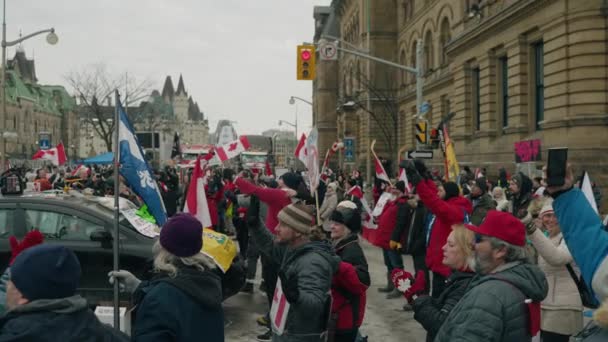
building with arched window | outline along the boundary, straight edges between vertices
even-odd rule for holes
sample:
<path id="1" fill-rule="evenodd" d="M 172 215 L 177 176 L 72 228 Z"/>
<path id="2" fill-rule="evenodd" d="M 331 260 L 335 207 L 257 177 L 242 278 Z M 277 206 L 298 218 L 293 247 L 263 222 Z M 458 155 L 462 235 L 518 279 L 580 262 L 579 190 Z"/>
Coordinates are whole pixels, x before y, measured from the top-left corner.
<path id="1" fill-rule="evenodd" d="M 579 169 L 589 170 L 593 179 L 606 190 L 608 186 L 608 144 L 608 64 L 606 56 L 608 49 L 608 9 L 602 1 L 530 0 L 491 1 L 465 0 L 405 0 L 377 1 L 333 0 L 328 16 L 335 15 L 337 33 L 346 41 L 378 57 L 414 67 L 416 63 L 416 48 L 418 40 L 424 42 L 424 100 L 429 102 L 430 110 L 425 116 L 432 128 L 451 112 L 456 114 L 447 126 L 460 164 L 487 168 L 491 179 L 501 165 L 511 172 L 524 168 L 531 176 L 539 175 L 541 165 L 546 162 L 547 148 L 568 145 L 570 162 Z M 385 141 L 388 134 L 380 122 L 394 123 L 392 113 L 397 113 L 397 146 L 415 147 L 416 82 L 415 75 L 342 53 L 336 63 L 335 106 L 336 129 L 328 140 L 345 138 L 348 126 L 348 135 L 356 138 L 358 145 L 356 167 L 365 165 L 371 139 Z M 541 160 L 526 164 L 516 164 L 515 143 L 527 140 L 541 140 Z M 355 58 L 362 66 L 362 84 L 368 84 L 356 95 L 341 83 L 348 80 L 348 67 Z M 397 155 L 388 154 L 391 150 L 384 141 L 378 148 L 388 159 L 397 160 Z M 428 163 L 444 169 L 440 151 L 435 152 L 436 158 Z M 371 92 L 372 104 L 361 100 Z M 375 120 L 366 111 L 374 112 L 378 116 Z M 352 33 L 353 26 L 359 28 L 359 32 Z M 313 85 L 313 93 L 318 91 L 318 85 Z"/>

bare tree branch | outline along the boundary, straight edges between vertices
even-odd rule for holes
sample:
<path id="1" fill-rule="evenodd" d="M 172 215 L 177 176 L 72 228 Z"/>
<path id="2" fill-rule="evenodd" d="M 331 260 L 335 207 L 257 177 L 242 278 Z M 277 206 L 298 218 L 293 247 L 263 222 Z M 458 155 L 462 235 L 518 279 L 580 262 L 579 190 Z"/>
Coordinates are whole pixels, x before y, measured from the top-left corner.
<path id="1" fill-rule="evenodd" d="M 100 63 L 69 72 L 64 78 L 73 91 L 79 98 L 79 104 L 78 109 L 80 118 L 84 119 L 84 122 L 92 126 L 94 131 L 104 142 L 108 151 L 112 151 L 113 140 L 112 137 L 115 125 L 113 103 L 110 106 L 107 100 L 112 99 L 114 91 L 118 89 L 122 89 L 126 86 L 124 97 L 127 100 L 124 105 L 127 106 L 143 99 L 145 94 L 149 94 L 152 83 L 148 80 L 138 80 L 132 77 L 116 76 L 110 73 L 105 64 Z M 133 99 L 129 103 L 128 99 Z"/>

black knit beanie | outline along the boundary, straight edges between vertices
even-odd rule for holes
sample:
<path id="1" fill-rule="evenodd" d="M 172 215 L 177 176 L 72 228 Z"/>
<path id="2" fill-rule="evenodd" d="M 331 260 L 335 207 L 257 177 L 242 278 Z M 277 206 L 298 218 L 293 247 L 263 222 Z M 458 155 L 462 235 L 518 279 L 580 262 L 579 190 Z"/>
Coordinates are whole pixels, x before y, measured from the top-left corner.
<path id="1" fill-rule="evenodd" d="M 444 200 L 447 200 L 451 198 L 459 196 L 460 190 L 457 184 L 453 182 L 446 182 L 442 184 L 446 194 Z"/>

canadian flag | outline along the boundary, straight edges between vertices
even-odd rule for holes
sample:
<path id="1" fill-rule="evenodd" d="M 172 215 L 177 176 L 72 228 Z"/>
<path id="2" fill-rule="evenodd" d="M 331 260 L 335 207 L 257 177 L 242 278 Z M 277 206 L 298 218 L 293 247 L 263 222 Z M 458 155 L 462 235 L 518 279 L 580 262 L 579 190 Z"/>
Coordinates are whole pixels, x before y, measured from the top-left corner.
<path id="1" fill-rule="evenodd" d="M 208 228 L 212 226 L 210 214 L 204 187 L 204 173 L 201 164 L 201 159 L 204 157 L 200 157 L 196 160 L 188 190 L 186 204 L 184 208 L 184 212 L 189 213 L 195 217 L 200 221 L 204 228 Z"/>
<path id="2" fill-rule="evenodd" d="M 390 180 L 380 161 L 374 152 L 375 166 L 375 170 L 376 176 L 377 178 L 385 181 L 390 184 Z"/>
<path id="3" fill-rule="evenodd" d="M 286 320 L 289 313 L 290 308 L 290 304 L 287 299 L 282 289 L 281 279 L 278 279 L 276 284 L 270 312 L 269 315 L 271 320 L 271 324 L 274 332 L 279 336 L 283 334 L 285 330 Z"/>
<path id="4" fill-rule="evenodd" d="M 307 156 L 306 143 L 306 135 L 303 133 L 295 150 L 294 155 L 305 164 L 307 159 L 306 156 Z"/>
<path id="5" fill-rule="evenodd" d="M 59 166 L 64 165 L 67 159 L 64 148 L 62 143 L 58 143 L 56 147 L 45 150 L 40 150 L 32 156 L 32 160 L 41 159 L 48 160 L 55 165 Z"/>
<path id="6" fill-rule="evenodd" d="M 406 172 L 404 168 L 400 168 L 399 179 L 400 181 L 404 181 L 408 193 L 411 192 L 411 188 L 407 176 Z"/>
<path id="7" fill-rule="evenodd" d="M 227 144 L 215 148 L 219 159 L 223 162 L 227 160 L 237 156 L 241 153 L 247 150 L 250 146 L 248 139 L 244 136 L 242 136 L 237 140 L 233 141 Z"/>

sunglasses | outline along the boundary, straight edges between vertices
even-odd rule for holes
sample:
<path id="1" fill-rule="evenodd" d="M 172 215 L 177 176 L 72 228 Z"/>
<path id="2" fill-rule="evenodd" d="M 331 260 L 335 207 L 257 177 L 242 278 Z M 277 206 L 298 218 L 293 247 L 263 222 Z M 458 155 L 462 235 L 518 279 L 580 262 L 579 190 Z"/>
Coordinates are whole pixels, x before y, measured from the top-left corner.
<path id="1" fill-rule="evenodd" d="M 484 239 L 484 235 L 478 234 L 480 233 L 475 233 L 475 244 L 477 244 L 481 243 Z"/>

